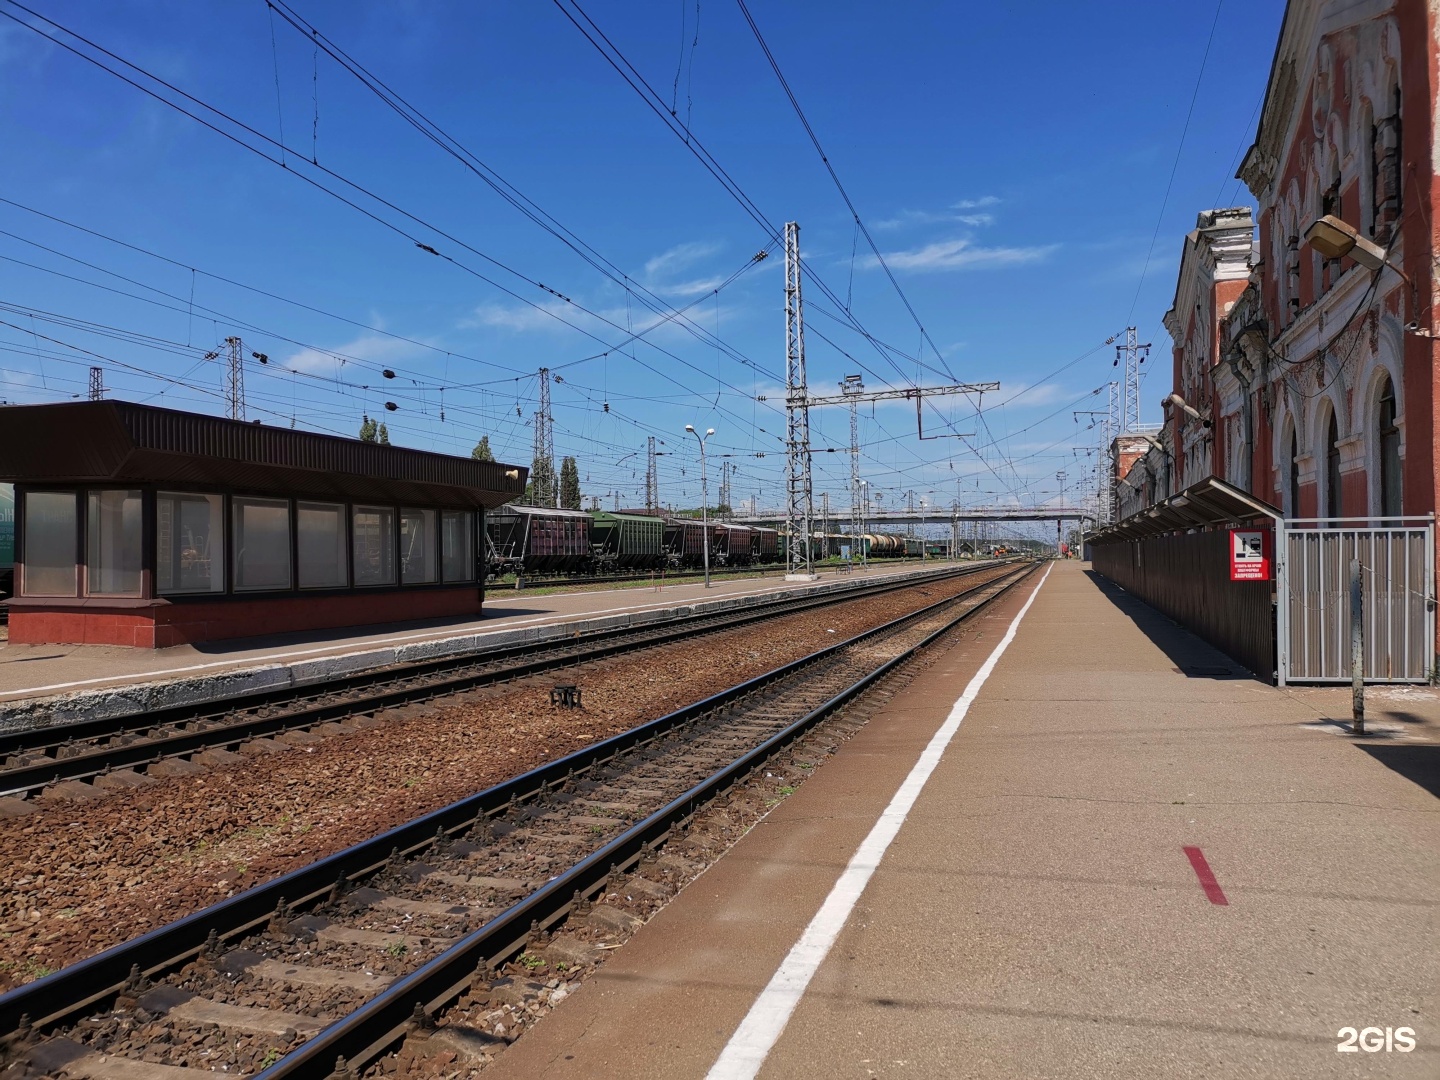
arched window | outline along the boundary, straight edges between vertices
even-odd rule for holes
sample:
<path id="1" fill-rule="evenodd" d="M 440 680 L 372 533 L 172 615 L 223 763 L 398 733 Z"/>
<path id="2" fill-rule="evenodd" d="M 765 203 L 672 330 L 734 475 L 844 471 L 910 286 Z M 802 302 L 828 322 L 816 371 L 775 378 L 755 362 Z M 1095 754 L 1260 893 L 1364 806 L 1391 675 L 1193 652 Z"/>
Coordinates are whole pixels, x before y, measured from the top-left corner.
<path id="1" fill-rule="evenodd" d="M 1397 408 L 1392 380 L 1387 376 L 1384 381 L 1378 403 L 1378 414 L 1380 511 L 1383 516 L 1399 516 L 1402 512 L 1402 477 L 1400 459 L 1400 432 L 1397 422 Z"/>
<path id="2" fill-rule="evenodd" d="M 1291 517 L 1298 517 L 1300 513 L 1300 473 L 1298 440 L 1296 430 L 1292 429 L 1289 451 L 1288 490 L 1288 506 Z"/>
<path id="3" fill-rule="evenodd" d="M 1327 470 L 1326 497 L 1326 516 L 1341 518 L 1343 506 L 1341 490 L 1340 455 L 1338 429 L 1336 414 L 1332 411 L 1329 417 L 1326 441 Z"/>

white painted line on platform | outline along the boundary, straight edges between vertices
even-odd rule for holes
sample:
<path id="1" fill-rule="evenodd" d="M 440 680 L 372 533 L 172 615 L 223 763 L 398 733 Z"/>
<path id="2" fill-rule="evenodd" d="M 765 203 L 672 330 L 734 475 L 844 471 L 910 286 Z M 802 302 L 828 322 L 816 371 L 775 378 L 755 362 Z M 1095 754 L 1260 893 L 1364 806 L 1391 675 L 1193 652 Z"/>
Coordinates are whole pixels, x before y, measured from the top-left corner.
<path id="1" fill-rule="evenodd" d="M 753 1005 L 706 1076 L 708 1080 L 753 1080 L 778 1040 L 813 977 L 846 924 L 861 895 L 987 679 L 1015 637 L 1020 623 L 1048 578 L 1049 567 L 989 657 L 973 677 L 837 881 L 826 900 Z"/>

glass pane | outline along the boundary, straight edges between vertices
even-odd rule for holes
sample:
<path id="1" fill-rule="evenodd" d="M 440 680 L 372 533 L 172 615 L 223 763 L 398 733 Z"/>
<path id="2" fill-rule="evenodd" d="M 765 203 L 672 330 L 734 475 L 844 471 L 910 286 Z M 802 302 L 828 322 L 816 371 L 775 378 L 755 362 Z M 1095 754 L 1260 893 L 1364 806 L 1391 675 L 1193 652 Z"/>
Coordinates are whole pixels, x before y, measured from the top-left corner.
<path id="1" fill-rule="evenodd" d="M 359 586 L 395 584 L 395 510 L 388 507 L 364 507 L 356 506 L 352 515 L 354 585 Z"/>
<path id="2" fill-rule="evenodd" d="M 297 506 L 299 586 L 305 588 L 343 587 L 347 584 L 346 543 L 344 524 L 345 507 L 340 504 L 309 503 L 301 502 Z"/>
<path id="3" fill-rule="evenodd" d="M 437 580 L 436 552 L 437 541 L 436 532 L 437 512 L 433 510 L 401 509 L 401 583 L 429 583 Z"/>
<path id="4" fill-rule="evenodd" d="M 289 507 L 288 501 L 237 497 L 232 499 L 234 562 L 234 589 L 239 590 L 287 589 L 291 586 Z"/>
<path id="5" fill-rule="evenodd" d="M 88 492 L 87 533 L 87 594 L 139 596 L 141 589 L 142 549 L 142 496 L 139 490 L 102 490 Z"/>
<path id="6" fill-rule="evenodd" d="M 157 522 L 156 537 L 157 559 L 157 591 L 162 594 L 194 592 L 224 592 L 223 496 L 162 492 L 157 495 Z"/>
<path id="7" fill-rule="evenodd" d="M 25 496 L 23 594 L 29 596 L 75 596 L 77 591 L 76 542 L 77 514 L 77 496 L 70 492 L 27 492 Z"/>
<path id="8" fill-rule="evenodd" d="M 448 582 L 463 582 L 473 580 L 474 568 L 472 533 L 474 516 L 470 511 L 462 512 L 447 512 L 442 515 L 442 543 L 443 581 Z"/>

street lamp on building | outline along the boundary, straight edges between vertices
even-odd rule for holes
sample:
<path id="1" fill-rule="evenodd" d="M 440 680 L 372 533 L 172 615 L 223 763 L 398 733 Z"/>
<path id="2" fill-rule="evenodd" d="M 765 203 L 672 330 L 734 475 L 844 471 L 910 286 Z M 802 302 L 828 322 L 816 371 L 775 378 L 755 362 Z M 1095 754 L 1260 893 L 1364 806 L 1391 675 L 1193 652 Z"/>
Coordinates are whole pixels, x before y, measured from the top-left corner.
<path id="1" fill-rule="evenodd" d="M 1327 214 L 1314 221 L 1306 230 L 1303 238 L 1305 243 L 1327 259 L 1337 259 L 1348 256 L 1364 268 L 1375 271 L 1387 266 L 1398 274 L 1408 283 L 1410 279 L 1406 273 L 1388 259 L 1386 250 L 1379 245 L 1360 234 L 1355 228 L 1336 216 Z"/>
<path id="2" fill-rule="evenodd" d="M 705 588 L 710 588 L 710 561 L 709 557 L 710 537 L 708 530 L 708 490 L 706 468 L 706 440 L 715 433 L 713 428 L 707 429 L 703 438 L 696 430 L 693 425 L 687 424 L 684 430 L 696 436 L 700 449 L 702 492 L 702 544 Z"/>

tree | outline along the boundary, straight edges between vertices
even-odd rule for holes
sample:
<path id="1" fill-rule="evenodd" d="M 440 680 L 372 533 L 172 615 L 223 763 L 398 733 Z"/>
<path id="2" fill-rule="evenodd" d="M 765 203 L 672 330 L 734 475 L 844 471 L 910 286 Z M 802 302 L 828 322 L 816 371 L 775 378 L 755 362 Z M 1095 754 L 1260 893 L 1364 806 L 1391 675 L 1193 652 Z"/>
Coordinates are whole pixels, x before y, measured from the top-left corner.
<path id="1" fill-rule="evenodd" d="M 390 445 L 390 441 L 386 425 L 383 422 L 378 425 L 376 440 L 380 445 Z"/>
<path id="2" fill-rule="evenodd" d="M 580 510 L 582 499 L 578 469 L 576 458 L 572 456 L 563 457 L 560 473 L 560 506 L 565 509 Z"/>
<path id="3" fill-rule="evenodd" d="M 472 459 L 484 462 L 494 462 L 495 458 L 489 443 L 488 435 L 481 437 L 479 441 L 473 449 L 471 453 Z"/>
<path id="4" fill-rule="evenodd" d="M 364 414 L 359 433 L 359 441 L 370 443 L 376 442 L 378 437 L 378 427 L 376 421 Z"/>

